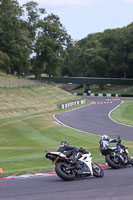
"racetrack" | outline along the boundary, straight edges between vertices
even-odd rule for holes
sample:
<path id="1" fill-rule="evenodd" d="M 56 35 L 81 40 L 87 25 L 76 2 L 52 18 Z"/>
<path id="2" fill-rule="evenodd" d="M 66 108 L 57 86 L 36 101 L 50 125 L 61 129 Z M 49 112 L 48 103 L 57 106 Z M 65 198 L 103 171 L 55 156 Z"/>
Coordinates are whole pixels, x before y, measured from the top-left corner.
<path id="1" fill-rule="evenodd" d="M 97 200 L 133 200 L 133 167 L 126 167 L 128 168 L 117 169 L 119 170 L 108 169 L 104 170 L 105 176 L 102 178 L 89 177 L 84 179 L 79 179 L 72 181 L 66 182 L 59 179 L 57 175 L 53 175 L 44 177 L 35 178 L 21 179 L 6 181 L 0 181 L 0 199 L 3 200 L 69 200 Z"/>
<path id="2" fill-rule="evenodd" d="M 20 178 L 17 179 L 0 181 L 0 199 L 3 200 L 66 200 L 101 200 L 133 200 L 133 169 L 132 165 L 127 167 L 115 170 L 110 168 L 104 170 L 104 174 L 105 174 L 103 178 L 96 178 L 91 176 L 87 178 L 81 179 L 77 179 L 73 181 L 66 182 L 61 180 L 57 175 L 51 175 L 43 177 Z M 88 106 L 69 112 L 59 114 L 55 115 L 57 119 L 66 125 L 89 133 L 93 133 L 98 135 L 107 134 L 112 137 L 116 137 L 120 135 L 122 139 L 131 140 L 133 141 L 133 127 L 130 127 L 118 124 L 114 122 L 108 117 L 108 113 L 115 107 L 120 104 L 120 101 L 113 101 L 113 103 L 107 104 L 95 104 Z M 99 102 L 99 99 L 93 98 L 91 99 Z M 104 101 L 104 98 L 100 98 L 100 102 Z"/>
<path id="3" fill-rule="evenodd" d="M 110 101 L 105 104 L 107 97 L 85 97 L 88 99 L 96 102 L 96 104 L 94 104 L 78 109 L 72 111 L 59 114 L 56 114 L 55 117 L 59 122 L 65 125 L 79 130 L 98 135 L 102 135 L 106 134 L 113 138 L 115 138 L 119 136 L 124 140 L 133 141 L 133 127 L 127 126 L 120 124 L 117 123 L 113 121 L 109 118 L 109 112 L 119 105 L 122 102 L 116 99 L 114 99 L 111 104 Z"/>

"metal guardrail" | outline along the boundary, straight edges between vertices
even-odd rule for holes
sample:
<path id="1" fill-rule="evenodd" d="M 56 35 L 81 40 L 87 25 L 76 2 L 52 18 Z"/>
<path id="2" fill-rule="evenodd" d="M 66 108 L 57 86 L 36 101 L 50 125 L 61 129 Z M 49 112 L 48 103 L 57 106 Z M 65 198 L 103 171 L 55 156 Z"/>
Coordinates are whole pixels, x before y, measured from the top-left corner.
<path id="1" fill-rule="evenodd" d="M 104 93 L 89 93 L 91 94 L 87 93 L 73 93 L 74 95 L 79 96 L 86 96 L 95 97 L 93 96 L 102 97 L 133 97 L 133 95 L 131 94 L 112 94 L 106 93 L 108 94 Z"/>

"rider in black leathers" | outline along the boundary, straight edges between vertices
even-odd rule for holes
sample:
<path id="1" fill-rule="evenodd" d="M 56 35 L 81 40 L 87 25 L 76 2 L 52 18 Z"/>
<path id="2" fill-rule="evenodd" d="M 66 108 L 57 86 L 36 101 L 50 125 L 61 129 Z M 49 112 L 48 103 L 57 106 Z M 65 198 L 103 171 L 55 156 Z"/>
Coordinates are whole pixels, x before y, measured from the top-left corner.
<path id="1" fill-rule="evenodd" d="M 85 150 L 81 147 L 79 148 L 74 146 L 70 146 L 68 142 L 66 141 L 62 141 L 60 145 L 57 150 L 57 151 L 65 154 L 66 156 L 71 157 L 71 159 L 74 165 L 74 163 L 76 163 L 79 157 L 77 156 L 78 152 L 85 152 Z"/>

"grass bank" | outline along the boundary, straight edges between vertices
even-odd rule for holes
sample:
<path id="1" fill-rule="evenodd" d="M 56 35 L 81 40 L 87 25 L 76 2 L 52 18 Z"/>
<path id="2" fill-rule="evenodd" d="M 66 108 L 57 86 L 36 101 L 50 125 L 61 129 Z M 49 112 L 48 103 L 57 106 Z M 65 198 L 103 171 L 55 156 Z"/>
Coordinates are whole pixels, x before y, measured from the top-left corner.
<path id="1" fill-rule="evenodd" d="M 132 99 L 130 100 L 126 101 L 128 100 L 126 100 L 116 109 L 111 113 L 111 117 L 115 120 L 121 123 L 133 126 L 133 101 Z"/>
<path id="2" fill-rule="evenodd" d="M 59 107 L 60 104 L 66 102 L 82 99 L 81 97 L 77 97 L 56 87 L 48 85 L 41 86 L 21 88 L 1 88 L 0 91 L 0 156 L 0 168 L 2 168 L 4 173 L 0 175 L 0 176 L 15 175 L 26 173 L 32 173 L 42 171 L 46 171 L 50 170 L 52 166 L 51 163 L 46 161 L 44 157 L 44 149 L 55 150 L 60 143 L 62 139 L 66 140 L 67 139 L 72 142 L 76 140 L 72 136 L 72 130 L 62 127 L 58 124 L 57 124 L 53 118 L 53 114 L 59 112 L 63 112 Z M 74 145 L 78 145 L 76 141 Z M 85 140 L 83 139 L 83 145 Z"/>

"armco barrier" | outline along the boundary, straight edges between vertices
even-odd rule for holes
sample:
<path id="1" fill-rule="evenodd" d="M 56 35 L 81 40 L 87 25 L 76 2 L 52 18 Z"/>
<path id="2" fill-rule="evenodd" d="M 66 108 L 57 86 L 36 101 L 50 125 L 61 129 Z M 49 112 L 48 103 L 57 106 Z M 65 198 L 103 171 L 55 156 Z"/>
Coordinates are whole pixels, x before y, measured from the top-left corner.
<path id="1" fill-rule="evenodd" d="M 85 104 L 86 100 L 85 99 L 83 100 L 75 101 L 64 104 L 62 104 L 60 105 L 61 109 L 66 109 L 70 107 L 82 104 Z"/>
<path id="2" fill-rule="evenodd" d="M 96 96 L 101 97 L 105 96 L 110 97 L 120 97 L 120 95 L 118 94 L 111 94 L 97 93 L 90 93 L 89 96 Z"/>
<path id="3" fill-rule="evenodd" d="M 91 94 L 87 93 L 73 93 L 74 95 L 83 96 L 88 96 L 95 97 L 93 96 L 104 97 L 104 96 L 107 97 L 133 97 L 133 95 L 127 94 L 111 94 L 97 93 L 89 93 Z"/>

